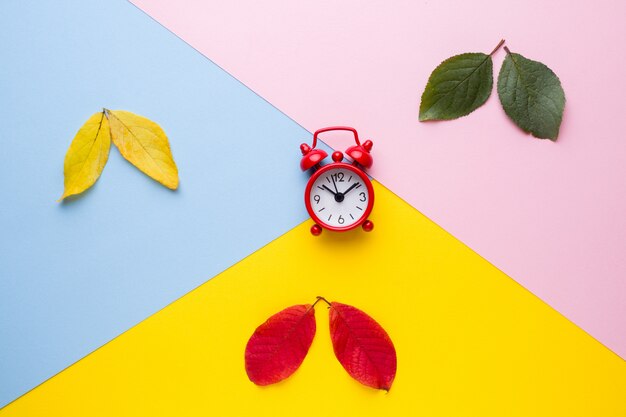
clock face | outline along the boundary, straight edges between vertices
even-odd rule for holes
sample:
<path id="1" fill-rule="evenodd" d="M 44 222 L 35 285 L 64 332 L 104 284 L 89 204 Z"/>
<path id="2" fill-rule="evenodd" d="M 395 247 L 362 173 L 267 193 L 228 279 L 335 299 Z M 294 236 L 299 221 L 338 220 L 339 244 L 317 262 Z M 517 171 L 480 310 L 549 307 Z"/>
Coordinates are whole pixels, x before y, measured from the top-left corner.
<path id="1" fill-rule="evenodd" d="M 307 208 L 314 221 L 322 226 L 332 230 L 347 230 L 357 226 L 365 220 L 371 211 L 373 204 L 373 190 L 370 182 L 366 175 L 356 168 L 348 164 L 339 163 L 337 164 L 327 165 L 314 174 L 307 189 L 308 193 L 305 197 L 308 201 Z"/>

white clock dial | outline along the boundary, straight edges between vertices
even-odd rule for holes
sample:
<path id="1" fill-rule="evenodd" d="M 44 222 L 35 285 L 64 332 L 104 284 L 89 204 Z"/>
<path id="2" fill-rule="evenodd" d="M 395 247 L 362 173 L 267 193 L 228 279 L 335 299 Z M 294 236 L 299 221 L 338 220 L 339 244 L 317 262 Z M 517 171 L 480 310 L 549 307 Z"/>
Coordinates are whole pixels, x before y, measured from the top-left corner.
<path id="1" fill-rule="evenodd" d="M 348 169 L 342 168 L 334 168 L 324 172 L 316 179 L 311 188 L 309 196 L 311 209 L 322 224 L 338 228 L 348 228 L 360 222 L 366 214 L 370 197 L 365 178 Z"/>

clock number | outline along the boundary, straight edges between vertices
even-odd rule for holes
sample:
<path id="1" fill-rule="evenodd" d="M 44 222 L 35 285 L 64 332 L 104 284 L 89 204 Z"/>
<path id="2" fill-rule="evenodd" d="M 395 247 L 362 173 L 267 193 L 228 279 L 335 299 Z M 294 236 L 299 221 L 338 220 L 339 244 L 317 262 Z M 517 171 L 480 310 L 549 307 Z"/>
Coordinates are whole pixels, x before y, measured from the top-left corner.
<path id="1" fill-rule="evenodd" d="M 361 196 L 360 200 L 361 202 L 365 202 L 366 200 L 366 196 L 364 192 L 360 192 L 359 195 Z"/>
<path id="2" fill-rule="evenodd" d="M 344 224 L 345 220 L 341 215 L 340 215 L 338 219 L 338 223 L 340 224 Z"/>
<path id="3" fill-rule="evenodd" d="M 332 178 L 333 176 L 335 180 L 337 182 L 344 182 L 344 174 L 343 172 L 339 172 L 335 174 L 332 174 Z"/>
<path id="4" fill-rule="evenodd" d="M 320 200 L 320 196 L 318 195 L 314 195 L 314 197 L 313 198 L 317 205 L 318 203 L 319 205 Z"/>

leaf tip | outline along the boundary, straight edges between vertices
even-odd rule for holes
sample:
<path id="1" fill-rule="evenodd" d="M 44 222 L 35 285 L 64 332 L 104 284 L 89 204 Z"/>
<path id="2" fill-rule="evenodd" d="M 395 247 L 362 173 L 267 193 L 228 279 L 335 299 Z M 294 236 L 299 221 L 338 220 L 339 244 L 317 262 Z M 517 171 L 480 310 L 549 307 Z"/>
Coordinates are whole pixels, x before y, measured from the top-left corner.
<path id="1" fill-rule="evenodd" d="M 429 114 L 423 114 L 425 115 L 420 115 L 419 120 L 421 122 L 431 122 L 445 120 L 452 120 L 450 119 L 445 119 L 447 118 L 433 116 Z"/>
<path id="2" fill-rule="evenodd" d="M 434 119 L 425 111 L 420 111 L 419 116 L 419 121 L 422 122 L 428 121 Z"/>
<path id="3" fill-rule="evenodd" d="M 75 196 L 81 193 L 83 191 L 70 191 L 66 189 L 61 196 L 56 201 L 57 203 L 61 203 L 66 200 L 69 197 Z"/>
<path id="4" fill-rule="evenodd" d="M 178 189 L 179 185 L 179 179 L 177 175 L 176 177 L 166 183 L 162 183 L 168 188 L 174 191 Z"/>

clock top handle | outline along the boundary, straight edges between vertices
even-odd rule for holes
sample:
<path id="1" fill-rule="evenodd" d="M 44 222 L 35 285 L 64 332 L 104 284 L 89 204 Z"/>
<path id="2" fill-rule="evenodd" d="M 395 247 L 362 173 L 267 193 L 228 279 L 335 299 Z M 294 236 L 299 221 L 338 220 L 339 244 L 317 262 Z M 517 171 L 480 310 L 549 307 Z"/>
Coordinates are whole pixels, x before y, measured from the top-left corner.
<path id="1" fill-rule="evenodd" d="M 319 129 L 316 131 L 314 133 L 312 148 L 316 148 L 317 141 L 318 135 L 325 132 L 334 131 L 349 131 L 353 133 L 357 145 L 359 146 L 361 145 L 359 140 L 357 131 L 354 128 L 345 126 L 335 126 L 329 127 Z"/>

